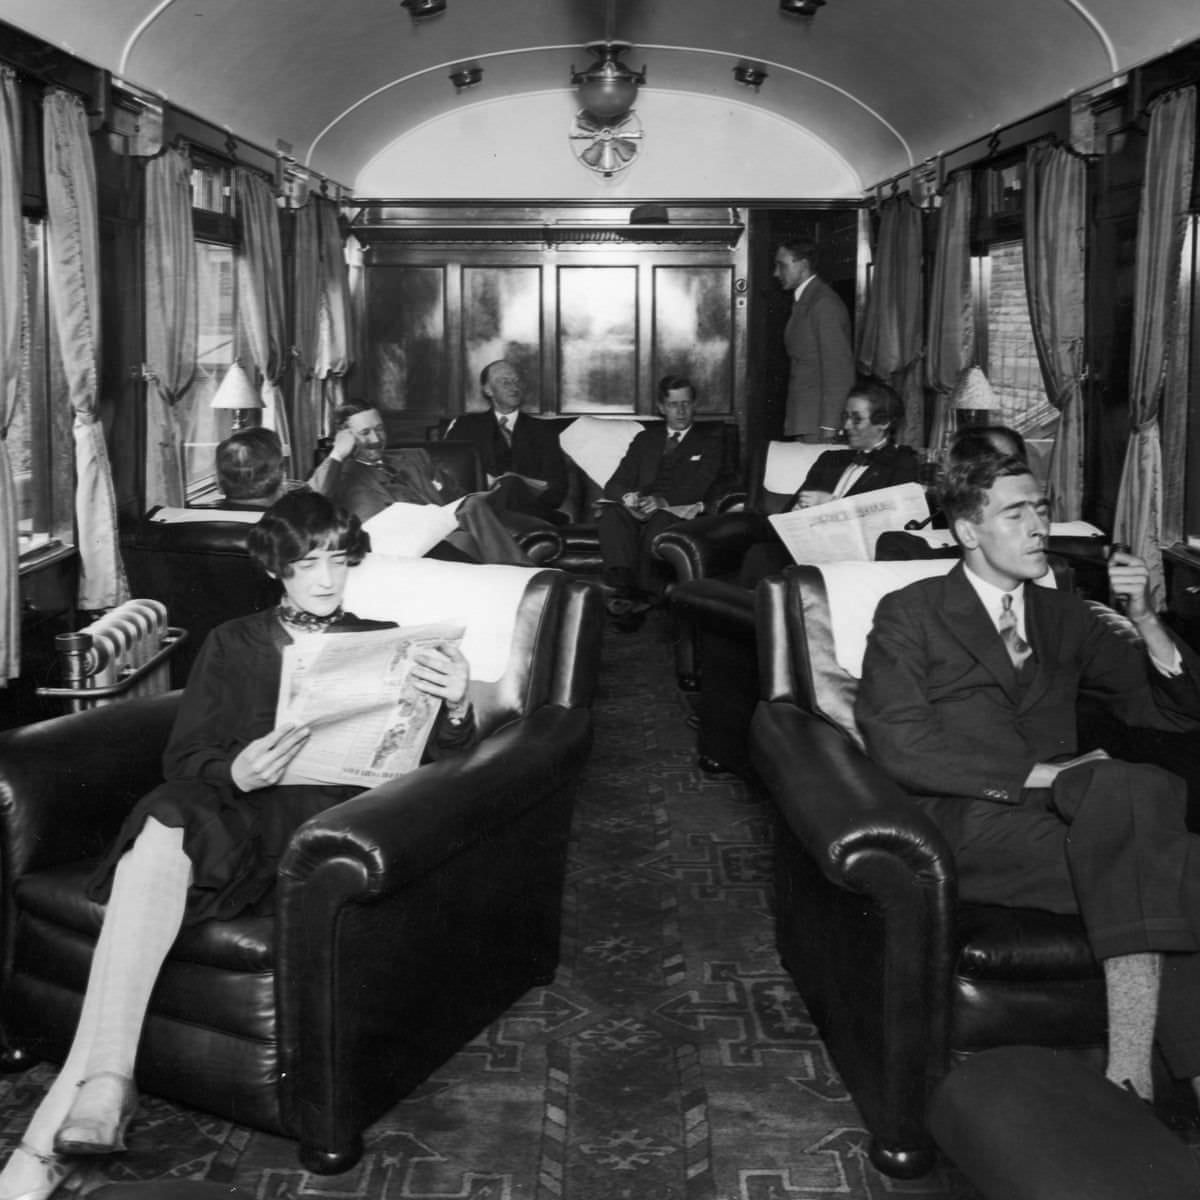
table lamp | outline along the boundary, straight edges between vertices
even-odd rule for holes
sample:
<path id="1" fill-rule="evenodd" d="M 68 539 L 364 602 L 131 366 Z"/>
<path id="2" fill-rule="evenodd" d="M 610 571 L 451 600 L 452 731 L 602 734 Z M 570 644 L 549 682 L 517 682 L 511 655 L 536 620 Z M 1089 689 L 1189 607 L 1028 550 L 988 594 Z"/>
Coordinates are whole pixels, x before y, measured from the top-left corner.
<path id="1" fill-rule="evenodd" d="M 987 377 L 979 366 L 970 366 L 960 373 L 950 397 L 951 406 L 955 409 L 957 427 L 993 423 L 999 405 Z"/>
<path id="2" fill-rule="evenodd" d="M 244 370 L 236 360 L 228 369 L 210 403 L 212 408 L 232 410 L 233 416 L 232 429 L 236 431 L 246 428 L 248 423 L 248 411 L 265 408 L 258 391 L 251 383 Z"/>

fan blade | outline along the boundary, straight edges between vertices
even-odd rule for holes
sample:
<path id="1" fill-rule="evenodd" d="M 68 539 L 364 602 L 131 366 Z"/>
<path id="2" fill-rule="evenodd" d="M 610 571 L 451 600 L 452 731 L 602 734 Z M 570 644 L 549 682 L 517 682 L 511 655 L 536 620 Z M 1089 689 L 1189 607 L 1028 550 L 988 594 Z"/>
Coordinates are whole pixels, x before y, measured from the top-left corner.
<path id="1" fill-rule="evenodd" d="M 606 148 L 606 144 L 602 142 L 597 142 L 584 150 L 580 156 L 581 160 L 590 167 L 595 168 L 602 167 L 603 160 L 605 156 Z"/>
<path id="2" fill-rule="evenodd" d="M 636 144 L 626 139 L 614 139 L 611 144 L 615 156 L 622 164 L 630 162 L 636 156 L 638 148 Z"/>

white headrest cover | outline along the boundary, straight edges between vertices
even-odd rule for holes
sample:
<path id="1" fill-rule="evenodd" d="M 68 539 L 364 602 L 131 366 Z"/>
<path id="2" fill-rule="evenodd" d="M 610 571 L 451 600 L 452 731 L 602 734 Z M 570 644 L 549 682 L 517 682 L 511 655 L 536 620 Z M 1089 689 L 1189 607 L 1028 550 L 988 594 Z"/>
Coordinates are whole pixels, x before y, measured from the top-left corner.
<path id="1" fill-rule="evenodd" d="M 570 424 L 560 435 L 559 441 L 562 449 L 588 476 L 598 486 L 603 488 L 615 472 L 629 445 L 643 429 L 642 423 L 633 419 L 613 419 L 582 416 Z"/>
<path id="2" fill-rule="evenodd" d="M 361 618 L 395 621 L 404 626 L 446 622 L 465 626 L 462 650 L 470 665 L 472 679 L 483 682 L 499 680 L 507 668 L 517 613 L 528 583 L 538 570 L 525 567 L 444 562 L 426 559 L 405 559 L 372 553 L 348 573 L 344 607 Z"/>
<path id="3" fill-rule="evenodd" d="M 772 441 L 768 445 L 764 469 L 763 487 L 765 491 L 790 496 L 800 488 L 813 464 L 821 454 L 831 449 L 846 448 L 838 444 Z"/>

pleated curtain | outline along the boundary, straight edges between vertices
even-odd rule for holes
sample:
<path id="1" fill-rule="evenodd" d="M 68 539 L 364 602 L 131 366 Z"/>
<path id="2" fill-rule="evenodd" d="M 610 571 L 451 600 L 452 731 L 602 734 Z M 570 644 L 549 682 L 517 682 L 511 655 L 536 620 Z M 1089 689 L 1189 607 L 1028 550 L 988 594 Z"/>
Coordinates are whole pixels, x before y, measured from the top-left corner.
<path id="1" fill-rule="evenodd" d="M 318 349 L 319 317 L 322 275 L 317 205 L 310 200 L 294 212 L 294 244 L 292 269 L 293 323 L 291 408 L 289 413 L 292 438 L 293 474 L 302 479 L 312 464 L 317 441 L 325 432 L 322 408 L 321 383 L 315 379 L 315 366 Z"/>
<path id="2" fill-rule="evenodd" d="M 883 202 L 879 234 L 874 256 L 874 267 L 859 344 L 858 358 L 864 371 L 889 383 L 904 399 L 906 414 L 901 441 L 913 445 L 925 445 L 923 383 L 921 365 L 923 344 L 922 215 L 907 195 L 900 195 Z"/>
<path id="3" fill-rule="evenodd" d="M 970 267 L 971 176 L 967 170 L 952 174 L 945 187 L 938 215 L 937 241 L 931 278 L 926 359 L 927 386 L 935 392 L 927 446 L 938 453 L 946 451 L 955 431 L 955 416 L 951 396 L 962 371 L 975 362 L 975 336 Z"/>
<path id="4" fill-rule="evenodd" d="M 278 433 L 287 457 L 291 454 L 289 429 L 280 383 L 287 361 L 286 314 L 284 306 L 283 261 L 279 225 L 279 211 L 271 185 L 260 174 L 238 167 L 234 172 L 235 205 L 241 228 L 241 241 L 237 251 L 238 305 L 239 327 L 259 376 L 263 404 L 262 423 Z"/>
<path id="5" fill-rule="evenodd" d="M 73 419 L 75 450 L 75 509 L 79 563 L 78 607 L 86 611 L 109 608 L 128 599 L 128 587 L 118 548 L 115 494 L 102 424 L 99 418 L 97 357 L 100 331 L 99 233 L 95 169 L 86 116 L 78 96 L 51 89 L 43 98 L 43 144 L 47 203 L 48 289 Z"/>
<path id="6" fill-rule="evenodd" d="M 22 361 L 26 350 L 23 328 L 25 283 L 21 164 L 22 156 L 20 98 L 15 73 L 9 68 L 0 66 L 0 436 L 0 542 L 3 552 L 0 574 L 0 685 L 5 685 L 20 674 L 19 553 L 17 498 L 14 475 L 7 448 L 8 432 L 16 410 Z"/>
<path id="7" fill-rule="evenodd" d="M 315 377 L 322 382 L 325 407 L 328 412 L 345 399 L 344 379 L 351 366 L 351 317 L 346 259 L 337 205 L 324 197 L 313 197 L 317 208 L 322 274 L 319 314 L 318 350 L 315 365 Z"/>
<path id="8" fill-rule="evenodd" d="M 191 162 L 185 149 L 169 149 L 147 163 L 145 186 L 146 205 L 144 255 L 146 302 L 146 373 L 148 377 L 146 419 L 146 507 L 177 506 L 184 505 L 183 442 L 190 416 L 189 390 L 195 373 L 197 353 L 197 309 L 195 252 L 192 223 Z"/>
<path id="9" fill-rule="evenodd" d="M 1119 488 L 1113 536 L 1146 561 L 1151 571 L 1152 604 L 1161 609 L 1165 600 L 1160 546 L 1164 496 L 1162 451 L 1159 420 L 1164 402 L 1181 403 L 1185 393 L 1167 395 L 1165 386 L 1178 324 L 1179 272 L 1194 165 L 1196 88 L 1190 87 L 1162 95 L 1150 104 L 1150 126 L 1139 213 L 1136 253 L 1133 333 L 1130 378 L 1130 435 Z"/>
<path id="10" fill-rule="evenodd" d="M 1060 415 L 1046 482 L 1053 520 L 1076 521 L 1082 514 L 1085 448 L 1082 376 L 1085 360 L 1086 165 L 1083 159 L 1068 149 L 1044 144 L 1029 147 L 1026 154 L 1025 201 L 1023 252 L 1029 314 L 1039 364 L 1048 399 Z"/>

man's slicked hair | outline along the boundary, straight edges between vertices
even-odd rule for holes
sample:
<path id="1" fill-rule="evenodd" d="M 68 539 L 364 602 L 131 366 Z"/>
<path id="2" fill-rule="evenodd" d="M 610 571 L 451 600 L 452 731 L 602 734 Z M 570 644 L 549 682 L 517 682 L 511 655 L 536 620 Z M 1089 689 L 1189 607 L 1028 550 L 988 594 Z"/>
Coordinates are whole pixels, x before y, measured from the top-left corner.
<path id="1" fill-rule="evenodd" d="M 1014 456 L 999 456 L 994 454 L 951 465 L 947 468 L 940 490 L 940 506 L 952 531 L 957 520 L 962 519 L 978 523 L 986 504 L 987 496 L 998 478 L 1033 474 L 1027 462 Z"/>

